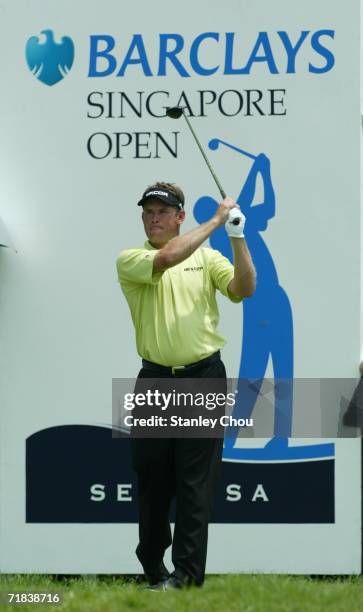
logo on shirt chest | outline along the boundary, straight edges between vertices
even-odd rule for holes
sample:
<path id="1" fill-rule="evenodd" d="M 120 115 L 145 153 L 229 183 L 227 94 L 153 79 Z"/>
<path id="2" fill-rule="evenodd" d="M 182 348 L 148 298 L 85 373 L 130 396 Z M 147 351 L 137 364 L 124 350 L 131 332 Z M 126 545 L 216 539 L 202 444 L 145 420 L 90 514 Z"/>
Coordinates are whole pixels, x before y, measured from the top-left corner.
<path id="1" fill-rule="evenodd" d="M 203 270 L 203 266 L 200 266 L 196 267 L 190 267 L 184 268 L 184 271 L 188 271 L 195 272 Z"/>

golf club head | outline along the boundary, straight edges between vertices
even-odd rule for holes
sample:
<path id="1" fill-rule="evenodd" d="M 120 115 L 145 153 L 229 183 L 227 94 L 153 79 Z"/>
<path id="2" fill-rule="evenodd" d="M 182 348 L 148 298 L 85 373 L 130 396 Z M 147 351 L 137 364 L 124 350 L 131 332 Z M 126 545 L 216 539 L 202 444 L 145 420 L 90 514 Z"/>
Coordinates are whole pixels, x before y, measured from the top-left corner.
<path id="1" fill-rule="evenodd" d="M 173 119 L 179 119 L 183 113 L 183 107 L 168 107 L 166 111 L 166 115 L 169 117 Z"/>

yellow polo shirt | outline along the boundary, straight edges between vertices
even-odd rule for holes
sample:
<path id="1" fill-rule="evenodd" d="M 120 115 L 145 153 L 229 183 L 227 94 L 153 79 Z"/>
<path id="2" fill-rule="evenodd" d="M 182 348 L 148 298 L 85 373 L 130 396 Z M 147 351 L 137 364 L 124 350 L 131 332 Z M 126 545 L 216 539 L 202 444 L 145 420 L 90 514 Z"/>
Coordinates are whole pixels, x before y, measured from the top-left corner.
<path id="1" fill-rule="evenodd" d="M 219 313 L 216 298 L 216 288 L 233 302 L 241 302 L 242 298 L 235 296 L 226 289 L 234 274 L 233 266 L 219 251 L 202 247 L 197 249 L 192 255 L 182 262 L 162 272 L 153 274 L 153 259 L 158 251 L 147 241 L 143 248 L 133 248 L 122 251 L 117 259 L 117 268 L 120 285 L 128 303 L 135 328 L 137 349 L 141 357 L 158 364 L 166 366 L 186 365 L 207 357 L 225 346 L 225 339 L 218 331 Z"/>

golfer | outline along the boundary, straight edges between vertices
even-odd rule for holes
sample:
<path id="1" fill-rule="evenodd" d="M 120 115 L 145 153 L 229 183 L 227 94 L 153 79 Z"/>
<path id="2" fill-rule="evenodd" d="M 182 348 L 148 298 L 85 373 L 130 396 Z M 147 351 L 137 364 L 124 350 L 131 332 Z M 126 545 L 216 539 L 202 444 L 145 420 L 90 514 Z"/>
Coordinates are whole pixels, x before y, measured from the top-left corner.
<path id="1" fill-rule="evenodd" d="M 143 247 L 123 250 L 117 260 L 117 270 L 120 284 L 129 306 L 135 329 L 137 350 L 142 359 L 142 366 L 136 385 L 145 379 L 202 378 L 217 379 L 225 386 L 226 374 L 224 365 L 220 358 L 220 350 L 226 342 L 217 329 L 219 317 L 216 295 L 217 289 L 233 302 L 238 303 L 244 298 L 252 295 L 255 288 L 255 271 L 243 234 L 245 218 L 234 200 L 226 196 L 212 218 L 181 236 L 180 229 L 185 217 L 183 191 L 172 183 L 158 182 L 146 189 L 138 205 L 142 207 L 142 219 L 147 239 Z M 165 590 L 203 584 L 206 564 L 208 529 L 214 485 L 221 460 L 223 441 L 222 437 L 140 438 L 132 438 L 132 461 L 138 480 L 139 526 L 139 542 L 136 553 L 152 589 Z M 224 224 L 232 245 L 234 266 L 219 251 L 200 246 L 212 233 Z M 164 552 L 171 544 L 174 572 L 170 575 L 163 562 Z M 169 519 L 170 503 L 176 497 L 176 514 L 174 535 L 172 540 Z"/>

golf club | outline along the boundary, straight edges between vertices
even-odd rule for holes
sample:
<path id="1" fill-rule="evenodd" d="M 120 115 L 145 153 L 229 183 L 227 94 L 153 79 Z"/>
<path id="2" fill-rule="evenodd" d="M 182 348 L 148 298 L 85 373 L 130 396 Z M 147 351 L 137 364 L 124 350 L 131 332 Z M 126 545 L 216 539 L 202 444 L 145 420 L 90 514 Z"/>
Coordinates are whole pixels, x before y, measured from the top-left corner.
<path id="1" fill-rule="evenodd" d="M 208 167 L 217 186 L 223 199 L 226 197 L 226 194 L 222 187 L 220 182 L 214 171 L 208 158 L 187 116 L 184 112 L 184 107 L 169 107 L 166 111 L 167 116 L 173 119 L 179 119 L 183 115 L 192 134 Z M 239 219 L 235 219 L 231 222 L 235 225 L 239 225 Z"/>

